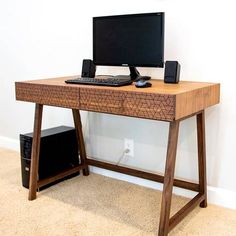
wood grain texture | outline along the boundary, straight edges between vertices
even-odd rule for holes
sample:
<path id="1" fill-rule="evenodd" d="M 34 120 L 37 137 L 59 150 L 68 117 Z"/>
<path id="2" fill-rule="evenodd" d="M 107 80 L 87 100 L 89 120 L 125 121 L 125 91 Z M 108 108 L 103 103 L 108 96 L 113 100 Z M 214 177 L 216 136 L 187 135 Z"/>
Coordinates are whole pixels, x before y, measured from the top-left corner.
<path id="1" fill-rule="evenodd" d="M 96 160 L 89 158 L 87 161 L 88 165 L 96 166 L 97 167 L 110 170 L 129 175 L 146 179 L 162 183 L 164 183 L 164 177 L 161 175 L 156 174 L 147 172 L 141 170 L 133 169 L 128 167 L 120 166 L 114 164 Z M 178 179 L 174 179 L 174 183 L 173 181 L 174 186 L 190 190 L 194 191 L 199 192 L 199 184 L 190 182 L 183 180 Z"/>
<path id="2" fill-rule="evenodd" d="M 38 178 L 38 173 L 39 153 L 40 147 L 41 133 L 42 115 L 43 109 L 43 105 L 39 104 L 37 104 L 36 103 L 35 108 L 34 127 L 33 138 L 31 156 L 31 164 L 30 171 L 29 190 L 28 200 L 32 200 L 36 199 L 37 184 Z"/>
<path id="3" fill-rule="evenodd" d="M 200 203 L 200 207 L 204 207 L 203 208 L 207 207 L 207 189 L 206 170 L 206 150 L 205 131 L 205 113 L 203 110 L 201 113 L 196 116 L 197 124 L 197 133 L 198 153 L 198 162 L 199 182 L 199 187 L 200 187 L 199 191 L 204 197 L 203 201 Z"/>
<path id="4" fill-rule="evenodd" d="M 171 205 L 172 194 L 174 179 L 175 165 L 176 159 L 177 145 L 178 139 L 179 125 L 179 121 L 174 121 L 170 123 L 169 132 L 168 143 L 166 161 L 164 179 L 164 183 L 162 197 L 160 218 L 159 231 L 158 235 L 161 236 L 167 236 L 170 229 L 169 228 L 170 213 Z"/>
<path id="5" fill-rule="evenodd" d="M 80 111 L 76 109 L 72 109 L 72 111 L 74 122 L 76 133 L 79 150 L 79 153 L 81 164 L 84 165 L 83 171 L 83 175 L 88 176 L 89 174 L 89 170 L 87 162 L 87 157 L 86 152 L 83 135 L 81 119 L 80 115 Z"/>
<path id="6" fill-rule="evenodd" d="M 85 165 L 80 165 L 78 166 L 72 167 L 66 170 L 64 170 L 57 174 L 53 176 L 48 177 L 44 179 L 38 181 L 37 183 L 37 187 L 39 188 L 43 186 L 47 185 L 63 178 L 71 175 L 77 173 L 79 173 L 80 170 L 85 168 Z"/>
<path id="7" fill-rule="evenodd" d="M 183 207 L 173 216 L 170 218 L 169 223 L 169 228 L 168 230 L 170 231 L 189 213 L 201 202 L 204 200 L 204 195 L 203 195 L 199 193 L 192 199 Z"/>
<path id="8" fill-rule="evenodd" d="M 176 120 L 185 117 L 189 115 L 205 109 L 206 108 L 216 104 L 219 103 L 220 95 L 220 84 L 208 84 L 208 86 L 196 89 L 191 90 L 184 93 L 176 94 L 176 109 L 175 118 Z"/>
<path id="9" fill-rule="evenodd" d="M 78 76 L 64 77 L 20 82 L 16 82 L 16 100 L 33 102 L 48 105 L 78 109 L 127 116 L 158 120 L 169 121 L 177 120 L 202 110 L 208 107 L 219 103 L 220 91 L 220 85 L 215 83 L 196 82 L 182 81 L 178 84 L 167 84 L 160 80 L 151 80 L 153 86 L 149 88 L 136 88 L 134 84 L 132 85 L 120 87 L 111 87 L 84 85 L 66 84 L 64 80 L 74 78 Z"/>

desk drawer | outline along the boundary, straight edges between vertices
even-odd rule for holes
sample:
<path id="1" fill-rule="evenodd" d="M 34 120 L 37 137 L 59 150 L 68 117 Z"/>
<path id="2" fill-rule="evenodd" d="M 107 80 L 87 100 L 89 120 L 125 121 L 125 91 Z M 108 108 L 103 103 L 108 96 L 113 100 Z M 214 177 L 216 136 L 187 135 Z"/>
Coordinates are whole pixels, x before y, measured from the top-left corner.
<path id="1" fill-rule="evenodd" d="M 122 115 L 123 114 L 123 110 L 124 94 L 123 92 L 112 90 L 105 90 L 97 89 L 91 88 L 93 89 L 85 88 L 86 89 L 81 88 L 80 91 L 80 109 L 92 111 L 105 113 L 118 114 Z"/>
<path id="2" fill-rule="evenodd" d="M 41 103 L 40 88 L 42 86 L 33 84 L 21 82 L 17 82 L 15 83 L 16 89 L 16 100 L 32 102 L 39 103 Z"/>
<path id="3" fill-rule="evenodd" d="M 53 85 L 55 86 L 41 86 L 41 103 L 47 105 L 57 106 L 62 107 L 79 109 L 79 89 L 75 87 L 71 87 L 63 86 L 63 87 Z"/>
<path id="4" fill-rule="evenodd" d="M 174 120 L 175 114 L 175 97 L 170 95 L 163 95 L 150 93 L 130 92 L 124 91 L 106 90 L 82 88 L 80 90 L 80 109 L 85 110 L 121 115 L 151 119 L 164 120 L 169 121 Z"/>
<path id="5" fill-rule="evenodd" d="M 175 116 L 175 97 L 171 95 L 166 95 L 147 93 L 139 93 L 133 92 L 132 94 L 128 93 L 127 94 L 124 103 L 124 109 L 123 113 L 124 115 L 137 117 L 151 119 L 164 120 L 169 121 L 174 120 Z"/>
<path id="6" fill-rule="evenodd" d="M 17 81 L 16 86 L 16 98 L 17 100 L 34 102 L 35 103 L 54 106 L 62 107 L 75 108 L 79 109 L 79 91 L 77 87 L 55 86 L 38 84 L 24 83 L 23 82 L 19 83 Z"/>

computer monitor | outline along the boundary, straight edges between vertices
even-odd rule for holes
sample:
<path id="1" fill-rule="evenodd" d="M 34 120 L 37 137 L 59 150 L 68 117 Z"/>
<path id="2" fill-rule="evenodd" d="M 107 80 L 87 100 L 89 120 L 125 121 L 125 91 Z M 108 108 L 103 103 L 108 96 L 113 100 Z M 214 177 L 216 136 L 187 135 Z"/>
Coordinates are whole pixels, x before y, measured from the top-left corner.
<path id="1" fill-rule="evenodd" d="M 158 13 L 133 14 L 127 15 L 105 16 L 93 18 L 93 60 L 95 65 L 118 66 L 129 66 L 132 80 L 140 76 L 136 68 L 137 67 L 163 67 L 164 63 L 164 15 L 163 11 Z"/>

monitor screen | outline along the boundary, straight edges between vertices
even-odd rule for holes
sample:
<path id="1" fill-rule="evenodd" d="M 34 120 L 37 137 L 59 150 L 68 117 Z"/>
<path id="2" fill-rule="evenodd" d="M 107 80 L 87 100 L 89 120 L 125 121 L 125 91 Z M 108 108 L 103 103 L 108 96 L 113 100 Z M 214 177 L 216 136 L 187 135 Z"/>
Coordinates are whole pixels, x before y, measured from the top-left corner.
<path id="1" fill-rule="evenodd" d="M 164 13 L 148 13 L 144 14 L 120 15 L 115 16 L 93 17 L 93 60 L 96 65 L 127 66 L 150 67 L 163 67 L 164 61 Z"/>

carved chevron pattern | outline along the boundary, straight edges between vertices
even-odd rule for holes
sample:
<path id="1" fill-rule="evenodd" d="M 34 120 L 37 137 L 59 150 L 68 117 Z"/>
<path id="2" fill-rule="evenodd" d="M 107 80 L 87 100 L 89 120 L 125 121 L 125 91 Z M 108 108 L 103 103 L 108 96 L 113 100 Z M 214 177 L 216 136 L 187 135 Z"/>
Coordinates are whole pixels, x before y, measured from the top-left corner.
<path id="1" fill-rule="evenodd" d="M 97 112 L 101 112 L 113 114 L 130 116 L 150 119 L 165 120 L 173 120 L 174 118 L 175 97 L 170 95 L 165 95 L 148 93 L 132 92 L 120 91 L 110 90 L 90 89 L 86 88 L 86 89 L 80 88 L 80 108 L 84 110 L 88 110 Z"/>
<path id="2" fill-rule="evenodd" d="M 36 102 L 34 103 L 49 105 L 62 107 L 75 108 L 79 109 L 79 89 L 75 87 L 57 86 L 44 85 L 27 83 L 16 83 L 16 96 L 17 100 Z"/>
<path id="3" fill-rule="evenodd" d="M 16 96 L 17 100 L 29 101 L 41 104 L 55 106 L 72 108 L 97 112 L 128 116 L 151 119 L 171 121 L 175 119 L 175 95 L 140 92 L 116 90 L 114 89 L 101 89 L 77 86 L 69 86 L 37 84 L 25 83 L 16 83 Z"/>

